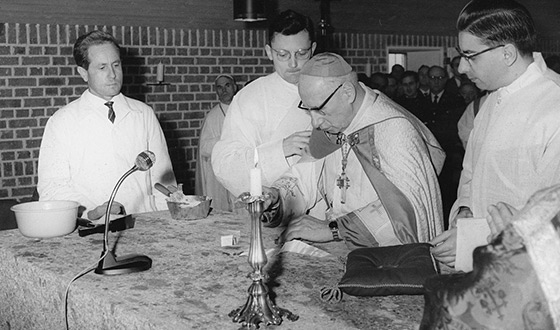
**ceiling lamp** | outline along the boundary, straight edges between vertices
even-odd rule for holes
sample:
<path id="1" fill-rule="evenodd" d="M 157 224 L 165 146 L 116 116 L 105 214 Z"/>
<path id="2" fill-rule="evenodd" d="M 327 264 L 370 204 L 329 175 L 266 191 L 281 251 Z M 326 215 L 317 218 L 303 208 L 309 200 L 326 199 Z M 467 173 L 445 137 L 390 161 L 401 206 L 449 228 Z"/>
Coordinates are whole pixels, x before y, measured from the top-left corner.
<path id="1" fill-rule="evenodd" d="M 265 0 L 234 0 L 234 20 L 237 21 L 251 22 L 260 21 L 266 20 L 265 9 Z"/>

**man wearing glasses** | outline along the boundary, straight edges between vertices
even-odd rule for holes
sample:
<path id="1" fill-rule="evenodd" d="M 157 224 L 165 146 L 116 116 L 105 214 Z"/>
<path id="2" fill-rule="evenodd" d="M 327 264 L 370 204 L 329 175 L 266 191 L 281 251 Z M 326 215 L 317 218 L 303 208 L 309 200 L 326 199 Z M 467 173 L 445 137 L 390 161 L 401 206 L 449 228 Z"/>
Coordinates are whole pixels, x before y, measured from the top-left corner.
<path id="1" fill-rule="evenodd" d="M 529 197 L 538 190 L 560 182 L 560 97 L 559 76 L 547 68 L 541 54 L 533 52 L 536 45 L 536 34 L 534 24 L 530 14 L 524 6 L 512 0 L 489 1 L 485 0 L 473 0 L 463 9 L 457 21 L 460 61 L 459 71 L 463 73 L 481 89 L 491 91 L 474 120 L 474 127 L 467 145 L 457 198 L 450 215 L 451 229 L 430 242 L 436 246 L 431 252 L 438 260 L 450 266 L 455 265 L 456 239 L 456 229 L 454 225 L 458 218 L 486 218 L 494 235 L 501 231 L 513 214 L 526 203 Z"/>
<path id="2" fill-rule="evenodd" d="M 315 56 L 305 64 L 302 70 L 298 87 L 301 100 L 299 107 L 310 115 L 314 129 L 309 144 L 310 153 L 318 161 L 301 163 L 294 166 L 269 188 L 264 188 L 269 197 L 265 203 L 267 226 L 287 225 L 280 241 L 299 239 L 313 242 L 344 241 L 350 249 L 367 246 L 386 246 L 416 242 L 426 242 L 443 231 L 442 211 L 436 171 L 440 170 L 445 156 L 437 141 L 427 128 L 414 116 L 395 103 L 385 95 L 358 82 L 356 73 L 341 56 L 331 53 L 323 53 Z M 327 205 L 326 222 L 306 214 L 307 210 L 320 201 Z"/>
<path id="3" fill-rule="evenodd" d="M 273 63 L 275 73 L 255 80 L 238 92 L 231 103 L 224 123 L 221 139 L 215 145 L 212 155 L 212 166 L 219 181 L 232 193 L 236 196 L 249 190 L 250 169 L 256 166 L 261 170 L 263 184 L 269 185 L 286 171 L 304 155 L 311 134 L 310 117 L 306 112 L 297 108 L 299 98 L 297 89 L 301 68 L 311 57 L 315 48 L 313 23 L 309 18 L 288 9 L 272 21 L 269 30 L 269 42 L 265 47 L 267 56 Z"/>
<path id="4" fill-rule="evenodd" d="M 442 198 L 444 217 L 448 217 L 450 211 L 453 204 L 457 197 L 457 190 L 464 150 L 459 138 L 457 124 L 466 106 L 461 96 L 454 92 L 447 89 L 448 74 L 444 68 L 436 65 L 429 69 L 430 102 L 428 108 L 428 112 L 424 118 L 426 120 L 425 124 L 429 128 L 445 151 L 447 157 L 439 179 Z"/>

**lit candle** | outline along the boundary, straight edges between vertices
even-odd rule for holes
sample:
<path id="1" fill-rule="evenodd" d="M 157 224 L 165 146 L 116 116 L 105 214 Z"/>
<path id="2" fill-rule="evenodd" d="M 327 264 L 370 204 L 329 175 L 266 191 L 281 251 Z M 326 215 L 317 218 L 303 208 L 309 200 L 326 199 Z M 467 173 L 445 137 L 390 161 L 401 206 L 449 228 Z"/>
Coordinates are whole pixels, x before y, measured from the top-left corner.
<path id="1" fill-rule="evenodd" d="M 253 196 L 261 196 L 262 194 L 261 173 L 260 169 L 258 168 L 252 168 L 250 171 L 250 195 Z"/>
<path id="2" fill-rule="evenodd" d="M 254 153 L 254 163 L 255 167 L 250 170 L 250 195 L 253 196 L 261 196 L 262 194 L 261 170 L 258 167 L 258 157 L 257 150 L 255 150 Z"/>
<path id="3" fill-rule="evenodd" d="M 162 62 L 159 62 L 157 66 L 157 81 L 159 82 L 163 82 L 164 80 L 164 66 Z"/>

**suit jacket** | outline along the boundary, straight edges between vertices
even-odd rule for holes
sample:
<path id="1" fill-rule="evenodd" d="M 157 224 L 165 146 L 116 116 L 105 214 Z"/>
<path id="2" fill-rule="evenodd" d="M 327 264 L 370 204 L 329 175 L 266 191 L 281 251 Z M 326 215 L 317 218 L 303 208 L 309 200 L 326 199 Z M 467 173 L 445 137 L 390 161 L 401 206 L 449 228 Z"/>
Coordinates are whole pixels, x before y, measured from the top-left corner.
<path id="1" fill-rule="evenodd" d="M 453 76 L 452 78 L 448 79 L 445 88 L 445 90 L 451 93 L 451 94 L 460 95 L 459 92 L 460 83 L 459 85 Z"/>
<path id="2" fill-rule="evenodd" d="M 446 152 L 454 151 L 452 150 L 458 146 L 462 146 L 458 134 L 457 123 L 464 111 L 466 106 L 462 97 L 446 90 L 445 89 L 437 104 L 430 103 L 428 112 L 425 117 L 426 126 L 430 129 L 440 144 Z"/>
<path id="3" fill-rule="evenodd" d="M 396 102 L 418 118 L 426 125 L 428 119 L 428 115 L 431 105 L 431 103 L 429 99 L 423 96 L 420 90 L 415 98 L 408 98 L 404 95 L 396 99 Z"/>

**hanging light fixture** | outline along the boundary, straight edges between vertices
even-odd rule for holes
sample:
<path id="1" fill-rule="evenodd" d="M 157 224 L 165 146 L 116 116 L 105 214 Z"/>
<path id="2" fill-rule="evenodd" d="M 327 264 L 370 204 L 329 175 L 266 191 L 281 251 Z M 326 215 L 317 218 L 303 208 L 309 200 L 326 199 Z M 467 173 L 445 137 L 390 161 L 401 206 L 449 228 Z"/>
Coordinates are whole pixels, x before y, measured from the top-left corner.
<path id="1" fill-rule="evenodd" d="M 234 20 L 237 21 L 252 22 L 266 20 L 265 7 L 265 0 L 234 0 Z"/>

